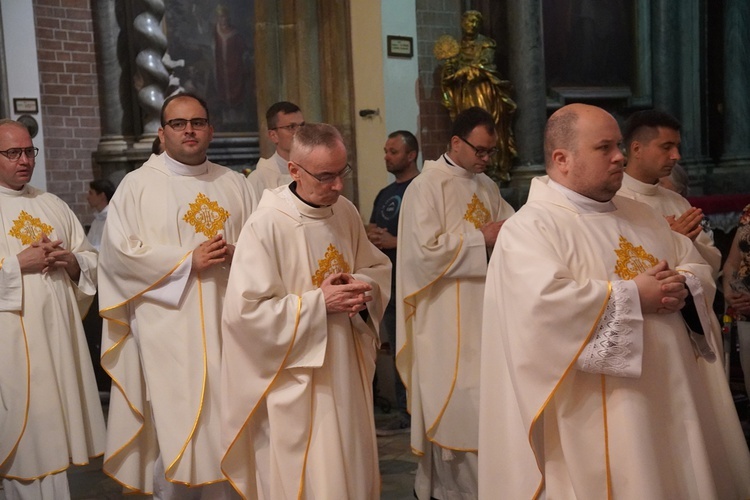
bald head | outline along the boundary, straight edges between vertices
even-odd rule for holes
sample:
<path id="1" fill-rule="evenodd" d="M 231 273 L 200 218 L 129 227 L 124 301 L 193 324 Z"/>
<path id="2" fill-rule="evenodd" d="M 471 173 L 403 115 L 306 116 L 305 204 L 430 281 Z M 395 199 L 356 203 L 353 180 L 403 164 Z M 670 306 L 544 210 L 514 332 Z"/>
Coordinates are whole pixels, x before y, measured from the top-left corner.
<path id="1" fill-rule="evenodd" d="M 551 179 L 578 193 L 598 201 L 607 201 L 612 198 L 621 185 L 623 172 L 624 157 L 620 149 L 622 138 L 617 122 L 609 113 L 599 107 L 577 103 L 563 107 L 555 112 L 548 121 L 545 130 L 545 161 L 547 172 Z"/>

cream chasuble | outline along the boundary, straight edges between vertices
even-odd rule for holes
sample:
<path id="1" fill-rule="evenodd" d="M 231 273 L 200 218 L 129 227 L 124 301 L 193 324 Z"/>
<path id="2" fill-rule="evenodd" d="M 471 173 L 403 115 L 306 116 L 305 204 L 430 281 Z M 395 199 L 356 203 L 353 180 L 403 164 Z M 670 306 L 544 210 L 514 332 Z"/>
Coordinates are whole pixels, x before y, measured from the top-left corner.
<path id="1" fill-rule="evenodd" d="M 503 228 L 489 265 L 484 306 L 481 373 L 479 476 L 480 498 L 643 499 L 742 499 L 750 495 L 750 458 L 726 382 L 718 382 L 723 372 L 721 365 L 698 358 L 681 313 L 640 315 L 632 326 L 642 330 L 639 376 L 615 376 L 581 371 L 576 364 L 581 353 L 589 346 L 609 307 L 620 281 L 631 279 L 660 260 L 666 260 L 671 268 L 687 273 L 689 281 L 700 280 L 703 294 L 696 295 L 697 308 L 710 311 L 715 290 L 710 270 L 687 237 L 676 234 L 647 206 L 619 196 L 612 200 L 615 210 L 607 213 L 581 212 L 561 193 L 548 186 L 546 177 L 533 180 L 528 202 Z M 708 324 L 707 341 L 721 359 L 719 325 L 714 318 Z M 607 328 L 627 332 L 630 323 L 610 320 Z M 631 345 L 622 341 L 617 348 L 628 355 Z"/>
<path id="2" fill-rule="evenodd" d="M 270 500 L 293 499 L 379 499 L 380 480 L 374 427 L 372 385 L 378 341 L 377 331 L 390 291 L 390 261 L 368 241 L 360 216 L 353 205 L 342 196 L 331 207 L 312 208 L 297 198 L 287 185 L 265 193 L 259 207 L 242 230 L 228 286 L 223 318 L 222 409 L 222 434 L 225 451 L 221 469 L 244 498 Z M 327 314 L 324 298 L 319 286 L 326 276 L 345 271 L 373 286 L 367 321 L 359 314 L 350 319 L 346 313 Z"/>
<path id="3" fill-rule="evenodd" d="M 288 171 L 287 162 L 277 152 L 269 158 L 260 158 L 255 168 L 247 177 L 247 182 L 253 197 L 253 209 L 256 208 L 262 197 L 264 190 L 268 189 L 271 190 L 283 185 L 287 185 L 293 181 Z"/>
<path id="4" fill-rule="evenodd" d="M 691 207 L 689 201 L 679 194 L 659 185 L 651 185 L 633 178 L 626 173 L 623 178 L 622 188 L 616 194 L 645 203 L 664 216 L 673 216 L 678 217 Z M 700 254 L 712 268 L 714 277 L 718 274 L 721 263 L 721 252 L 715 245 L 711 235 L 705 231 L 701 231 L 693 242 Z"/>
<path id="5" fill-rule="evenodd" d="M 250 195 L 243 176 L 226 168 L 209 162 L 197 167 L 198 175 L 178 174 L 167 168 L 164 155 L 152 156 L 148 162 L 124 178 L 111 201 L 100 256 L 100 313 L 105 319 L 102 347 L 102 365 L 113 378 L 104 471 L 135 492 L 149 491 L 153 481 L 153 462 L 160 451 L 168 481 L 195 486 L 225 480 L 220 470 L 219 404 L 220 316 L 230 265 L 216 265 L 199 274 L 190 271 L 193 248 L 220 232 L 229 244 L 234 244 L 250 211 Z"/>
<path id="6" fill-rule="evenodd" d="M 70 463 L 83 464 L 104 451 L 104 420 L 81 318 L 86 313 L 95 293 L 97 257 L 78 220 L 65 203 L 55 196 L 27 185 L 18 192 L 0 187 L 0 324 L 0 478 L 32 480 L 66 470 Z M 63 268 L 44 273 L 21 274 L 17 254 L 40 238 L 44 233 L 52 240 L 62 240 L 62 247 L 74 253 L 81 270 L 78 283 L 73 283 Z"/>
<path id="7" fill-rule="evenodd" d="M 501 197 L 497 185 L 484 174 L 475 175 L 460 167 L 449 165 L 442 156 L 439 161 L 426 161 L 421 174 L 415 178 L 405 192 L 400 213 L 397 259 L 397 368 L 407 390 L 408 409 L 411 414 L 411 446 L 417 455 L 430 454 L 432 442 L 444 448 L 460 452 L 475 452 L 477 448 L 481 308 L 488 257 L 484 237 L 478 228 L 488 222 L 507 219 L 514 211 Z"/>

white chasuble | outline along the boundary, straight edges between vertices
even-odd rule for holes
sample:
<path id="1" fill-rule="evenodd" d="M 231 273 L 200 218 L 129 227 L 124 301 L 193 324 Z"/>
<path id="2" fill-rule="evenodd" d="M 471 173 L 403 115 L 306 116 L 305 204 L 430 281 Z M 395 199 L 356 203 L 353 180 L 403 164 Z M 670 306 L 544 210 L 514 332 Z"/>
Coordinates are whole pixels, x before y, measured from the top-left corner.
<path id="1" fill-rule="evenodd" d="M 477 436 L 481 310 L 488 256 L 484 238 L 478 228 L 488 222 L 507 219 L 514 211 L 501 197 L 497 185 L 484 174 L 475 175 L 460 167 L 450 165 L 443 159 L 425 162 L 422 173 L 412 181 L 403 198 L 399 224 L 399 243 L 397 249 L 397 368 L 406 388 L 412 428 L 411 446 L 416 454 L 425 454 L 430 441 L 456 451 L 476 451 Z"/>
<path id="2" fill-rule="evenodd" d="M 83 228 L 68 206 L 56 196 L 27 185 L 18 191 L 0 187 L 0 396 L 0 478 L 32 480 L 63 471 L 71 464 L 86 464 L 90 458 L 104 452 L 104 420 L 81 318 L 86 314 L 95 293 L 97 254 L 85 237 Z M 62 268 L 39 273 L 21 274 L 17 254 L 41 238 L 44 233 L 51 241 L 62 240 L 61 246 L 74 253 L 81 271 L 78 283 L 73 282 Z"/>
<path id="3" fill-rule="evenodd" d="M 374 426 L 372 384 L 378 338 L 376 334 L 390 291 L 390 260 L 368 241 L 361 219 L 354 206 L 342 196 L 333 206 L 314 208 L 300 201 L 287 185 L 265 193 L 258 208 L 242 230 L 228 286 L 223 318 L 222 407 L 223 471 L 243 497 L 269 500 L 302 498 L 329 499 L 379 499 L 380 483 Z M 327 314 L 324 297 L 318 285 L 330 274 L 344 271 L 371 285 L 373 301 L 368 302 L 367 314 L 350 317 L 345 313 Z"/>
<path id="4" fill-rule="evenodd" d="M 691 207 L 689 201 L 679 194 L 659 185 L 650 185 L 625 174 L 621 188 L 617 194 L 647 204 L 662 216 L 673 216 L 677 218 Z M 721 252 L 715 245 L 711 235 L 705 231 L 701 231 L 693 242 L 700 254 L 712 268 L 715 277 L 718 273 L 721 263 Z"/>
<path id="5" fill-rule="evenodd" d="M 710 270 L 689 239 L 670 230 L 668 224 L 645 205 L 619 196 L 613 197 L 614 212 L 580 212 L 561 193 L 547 186 L 547 177 L 533 180 L 528 203 L 504 225 L 489 266 L 484 306 L 481 373 L 479 475 L 480 498 L 651 499 L 740 499 L 750 495 L 750 459 L 727 384 L 713 383 L 703 370 L 722 373 L 721 363 L 708 363 L 697 356 L 681 313 L 642 315 L 641 376 L 629 377 L 584 372 L 576 368 L 577 359 L 590 343 L 612 298 L 613 282 L 628 280 L 660 260 L 700 281 L 703 291 L 701 307 L 710 311 L 715 290 Z M 715 319 L 705 339 L 716 353 L 722 352 Z"/>
<path id="6" fill-rule="evenodd" d="M 153 481 L 153 463 L 160 452 L 168 481 L 193 486 L 225 480 L 220 470 L 219 413 L 220 316 L 229 272 L 229 263 L 213 266 L 200 273 L 190 270 L 193 249 L 217 234 L 222 234 L 227 243 L 235 245 L 244 222 L 249 215 L 251 203 L 245 180 L 240 174 L 209 162 L 200 167 L 198 175 L 180 175 L 167 168 L 164 155 L 152 156 L 148 162 L 124 178 L 111 201 L 102 244 L 100 263 L 100 311 L 105 320 L 102 344 L 102 365 L 113 379 L 104 470 L 129 489 L 138 492 L 149 492 Z"/>
<path id="7" fill-rule="evenodd" d="M 246 180 L 250 189 L 253 200 L 253 209 L 257 208 L 265 189 L 272 190 L 283 185 L 287 185 L 293 181 L 286 165 L 287 162 L 276 153 L 269 158 L 260 158 L 254 170 L 248 175 Z"/>

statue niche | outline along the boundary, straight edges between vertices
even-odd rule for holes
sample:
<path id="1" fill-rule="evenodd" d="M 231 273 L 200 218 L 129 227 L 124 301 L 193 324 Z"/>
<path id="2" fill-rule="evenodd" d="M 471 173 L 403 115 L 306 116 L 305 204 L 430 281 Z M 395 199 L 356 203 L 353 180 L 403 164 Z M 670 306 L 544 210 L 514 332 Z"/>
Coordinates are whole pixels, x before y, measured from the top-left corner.
<path id="1" fill-rule="evenodd" d="M 493 116 L 496 125 L 499 153 L 493 158 L 488 173 L 495 181 L 510 181 L 510 171 L 513 159 L 517 154 L 512 128 L 512 120 L 517 106 L 510 96 L 511 86 L 510 82 L 501 78 L 496 68 L 495 61 L 496 41 L 478 33 L 483 19 L 481 12 L 470 10 L 463 13 L 461 22 L 462 36 L 460 43 L 453 37 L 447 34 L 439 37 L 434 46 L 435 57 L 443 62 L 441 78 L 442 94 L 442 102 L 449 112 L 452 121 L 459 112 L 476 105 L 486 110 Z"/>

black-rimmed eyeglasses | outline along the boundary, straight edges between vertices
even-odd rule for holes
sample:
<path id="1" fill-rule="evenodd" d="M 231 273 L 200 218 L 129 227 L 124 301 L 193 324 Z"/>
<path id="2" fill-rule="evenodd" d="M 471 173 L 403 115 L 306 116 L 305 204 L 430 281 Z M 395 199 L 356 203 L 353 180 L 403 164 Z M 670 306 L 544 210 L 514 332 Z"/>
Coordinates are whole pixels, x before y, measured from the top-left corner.
<path id="1" fill-rule="evenodd" d="M 460 139 L 474 150 L 476 156 L 480 158 L 487 157 L 492 157 L 496 156 L 499 152 L 499 148 L 495 147 L 490 149 L 478 148 L 472 144 L 462 137 L 459 136 L 459 140 Z"/>
<path id="2" fill-rule="evenodd" d="M 314 174 L 307 170 L 303 166 L 296 162 L 291 162 L 299 167 L 309 175 L 315 179 L 322 184 L 331 184 L 338 178 L 344 179 L 348 177 L 353 171 L 352 167 L 348 164 L 340 171 L 336 173 L 332 173 Z"/>
<path id="3" fill-rule="evenodd" d="M 170 126 L 174 130 L 179 132 L 185 130 L 189 122 L 191 126 L 194 130 L 203 130 L 208 126 L 209 122 L 207 118 L 181 119 L 177 118 L 168 121 L 164 124 Z"/>
<path id="4" fill-rule="evenodd" d="M 13 148 L 2 151 L 0 153 L 11 161 L 18 161 L 21 157 L 24 153 L 29 159 L 38 156 L 39 149 L 35 147 L 29 147 L 27 148 Z"/>

